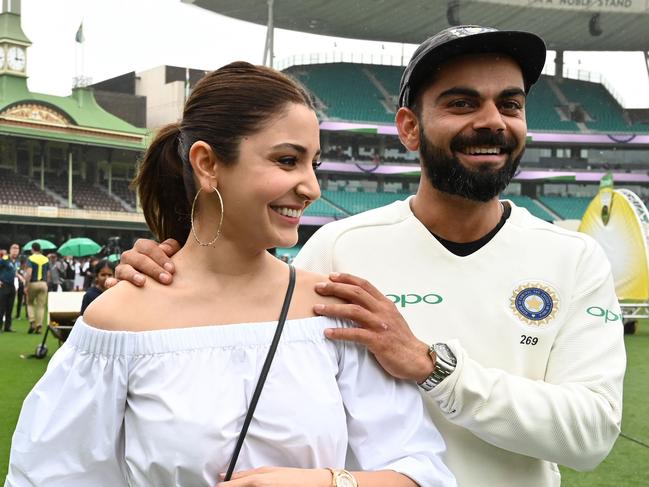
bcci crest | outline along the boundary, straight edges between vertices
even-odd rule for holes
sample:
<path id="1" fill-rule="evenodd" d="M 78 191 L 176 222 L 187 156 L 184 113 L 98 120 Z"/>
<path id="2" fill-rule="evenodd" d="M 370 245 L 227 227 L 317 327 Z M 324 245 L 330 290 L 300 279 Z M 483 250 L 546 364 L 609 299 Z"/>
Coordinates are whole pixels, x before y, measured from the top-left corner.
<path id="1" fill-rule="evenodd" d="M 548 324 L 555 316 L 558 310 L 558 297 L 552 288 L 538 283 L 527 283 L 516 288 L 513 293 L 510 299 L 510 306 L 515 315 L 522 321 L 529 325 L 541 327 Z"/>

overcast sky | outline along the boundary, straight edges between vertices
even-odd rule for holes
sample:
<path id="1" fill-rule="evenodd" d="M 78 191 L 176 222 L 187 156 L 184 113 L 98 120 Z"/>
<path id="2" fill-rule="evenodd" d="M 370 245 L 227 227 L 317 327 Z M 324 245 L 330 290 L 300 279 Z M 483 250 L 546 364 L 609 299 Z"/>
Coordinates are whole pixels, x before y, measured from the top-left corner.
<path id="1" fill-rule="evenodd" d="M 64 95 L 70 94 L 73 77 L 82 74 L 96 82 L 131 71 L 140 71 L 163 64 L 204 69 L 214 69 L 233 60 L 243 60 L 261 64 L 266 31 L 265 27 L 230 19 L 175 0 L 22 0 L 22 27 L 33 44 L 28 51 L 29 88 L 36 92 Z M 564 60 L 570 67 L 603 75 L 621 96 L 628 107 L 649 107 L 649 81 L 642 53 L 565 53 Z M 363 53 L 364 59 L 384 57 L 399 62 L 403 53 L 407 61 L 416 46 L 332 38 L 276 29 L 275 38 L 275 60 L 280 63 L 294 55 L 308 55 L 314 53 L 354 53 L 356 59 Z M 82 47 L 75 42 L 75 34 L 82 20 L 85 41 Z"/>

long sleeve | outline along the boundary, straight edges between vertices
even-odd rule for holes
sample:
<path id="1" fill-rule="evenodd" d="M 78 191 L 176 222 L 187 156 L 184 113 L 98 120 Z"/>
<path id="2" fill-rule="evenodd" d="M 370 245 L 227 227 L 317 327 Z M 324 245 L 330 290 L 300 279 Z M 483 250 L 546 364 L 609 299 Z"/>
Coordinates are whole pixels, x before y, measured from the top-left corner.
<path id="1" fill-rule="evenodd" d="M 456 485 L 454 477 L 442 461 L 445 444 L 438 431 L 432 424 L 416 386 L 410 383 L 395 380 L 384 372 L 365 348 L 351 343 L 339 343 L 340 357 L 340 371 L 337 378 L 348 420 L 349 446 L 361 470 L 393 470 L 406 475 L 423 487 L 450 487 Z"/>
<path id="2" fill-rule="evenodd" d="M 118 487 L 127 485 L 124 458 L 123 422 L 126 398 L 128 367 L 126 355 L 86 353 L 72 346 L 67 342 L 51 359 L 47 371 L 25 399 L 12 441 L 8 474 L 4 487 L 74 487 L 105 486 Z"/>
<path id="3" fill-rule="evenodd" d="M 622 316 L 616 297 L 609 264 L 599 246 L 591 244 L 578 269 L 579 286 L 569 300 L 568 317 L 556 337 L 549 355 L 544 380 L 533 380 L 492 368 L 486 368 L 469 357 L 457 342 L 449 344 L 458 357 L 458 366 L 452 375 L 429 394 L 438 404 L 445 417 L 453 423 L 466 428 L 483 440 L 506 450 L 562 464 L 580 470 L 592 469 L 607 456 L 619 433 L 622 408 L 622 388 L 626 359 L 623 338 Z"/>

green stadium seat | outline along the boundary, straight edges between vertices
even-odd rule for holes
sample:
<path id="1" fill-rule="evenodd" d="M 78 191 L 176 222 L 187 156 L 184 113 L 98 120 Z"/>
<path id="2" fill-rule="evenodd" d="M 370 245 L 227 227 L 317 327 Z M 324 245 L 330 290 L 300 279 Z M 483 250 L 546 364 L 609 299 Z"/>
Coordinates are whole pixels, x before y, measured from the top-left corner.
<path id="1" fill-rule="evenodd" d="M 374 192 L 355 192 L 343 191 L 323 190 L 322 195 L 323 199 L 330 201 L 337 206 L 344 209 L 350 214 L 355 214 L 389 204 L 395 201 L 402 200 L 410 196 L 410 193 L 396 193 Z"/>
<path id="2" fill-rule="evenodd" d="M 558 196 L 542 196 L 538 199 L 553 211 L 564 219 L 574 219 L 581 220 L 592 198 L 590 197 Z"/>
<path id="3" fill-rule="evenodd" d="M 504 195 L 500 198 L 503 199 L 510 200 L 517 206 L 525 208 L 533 215 L 546 221 L 554 221 L 557 219 L 536 203 L 536 201 L 531 198 L 526 196 L 510 195 Z"/>

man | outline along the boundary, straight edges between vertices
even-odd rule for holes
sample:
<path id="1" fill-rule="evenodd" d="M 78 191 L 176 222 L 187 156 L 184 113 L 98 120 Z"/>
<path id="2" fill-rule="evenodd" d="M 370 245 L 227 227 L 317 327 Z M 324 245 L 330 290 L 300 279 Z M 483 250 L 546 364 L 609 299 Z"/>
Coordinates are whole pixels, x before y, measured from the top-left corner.
<path id="1" fill-rule="evenodd" d="M 51 253 L 48 255 L 49 261 L 49 269 L 48 292 L 57 292 L 63 290 L 62 286 L 63 284 L 64 274 L 65 270 L 62 262 L 58 257 L 56 253 Z"/>
<path id="2" fill-rule="evenodd" d="M 19 255 L 20 249 L 19 245 L 14 243 L 10 247 L 8 255 L 4 255 L 0 261 L 0 321 L 4 321 L 4 332 L 13 332 L 12 325 L 12 317 L 13 307 L 16 295 L 17 283 L 17 272 L 19 268 Z"/>
<path id="3" fill-rule="evenodd" d="M 401 141 L 410 151 L 419 151 L 422 170 L 418 193 L 410 199 L 326 225 L 312 236 L 294 262 L 298 266 L 330 274 L 330 282 L 320 284 L 318 292 L 340 296 L 351 304 L 318 306 L 317 313 L 353 319 L 359 327 L 327 331 L 328 338 L 353 340 L 365 344 L 389 374 L 419 383 L 430 411 L 447 444 L 446 462 L 462 486 L 559 486 L 558 463 L 580 470 L 592 469 L 607 455 L 619 433 L 625 356 L 621 317 L 608 261 L 599 246 L 586 235 L 568 232 L 535 218 L 525 210 L 497 197 L 513 176 L 523 153 L 526 134 L 525 97 L 542 72 L 546 49 L 541 39 L 529 33 L 497 31 L 476 26 L 459 26 L 442 31 L 420 45 L 403 74 L 396 123 Z M 121 260 L 164 282 L 171 282 L 173 266 L 160 250 L 142 241 Z M 141 285 L 145 278 L 124 265 L 117 274 Z M 177 243 L 166 241 L 159 247 L 169 254 L 176 250 Z M 347 272 L 368 278 L 376 287 L 358 278 L 337 272 Z M 596 307 L 607 310 L 604 316 L 591 310 Z"/>
<path id="4" fill-rule="evenodd" d="M 41 252 L 41 245 L 37 242 L 33 242 L 31 248 L 32 254 L 28 259 L 28 263 L 26 278 L 27 284 L 27 308 L 29 324 L 29 328 L 28 333 L 33 333 L 40 334 L 47 304 L 47 299 L 49 275 L 49 260 Z"/>

